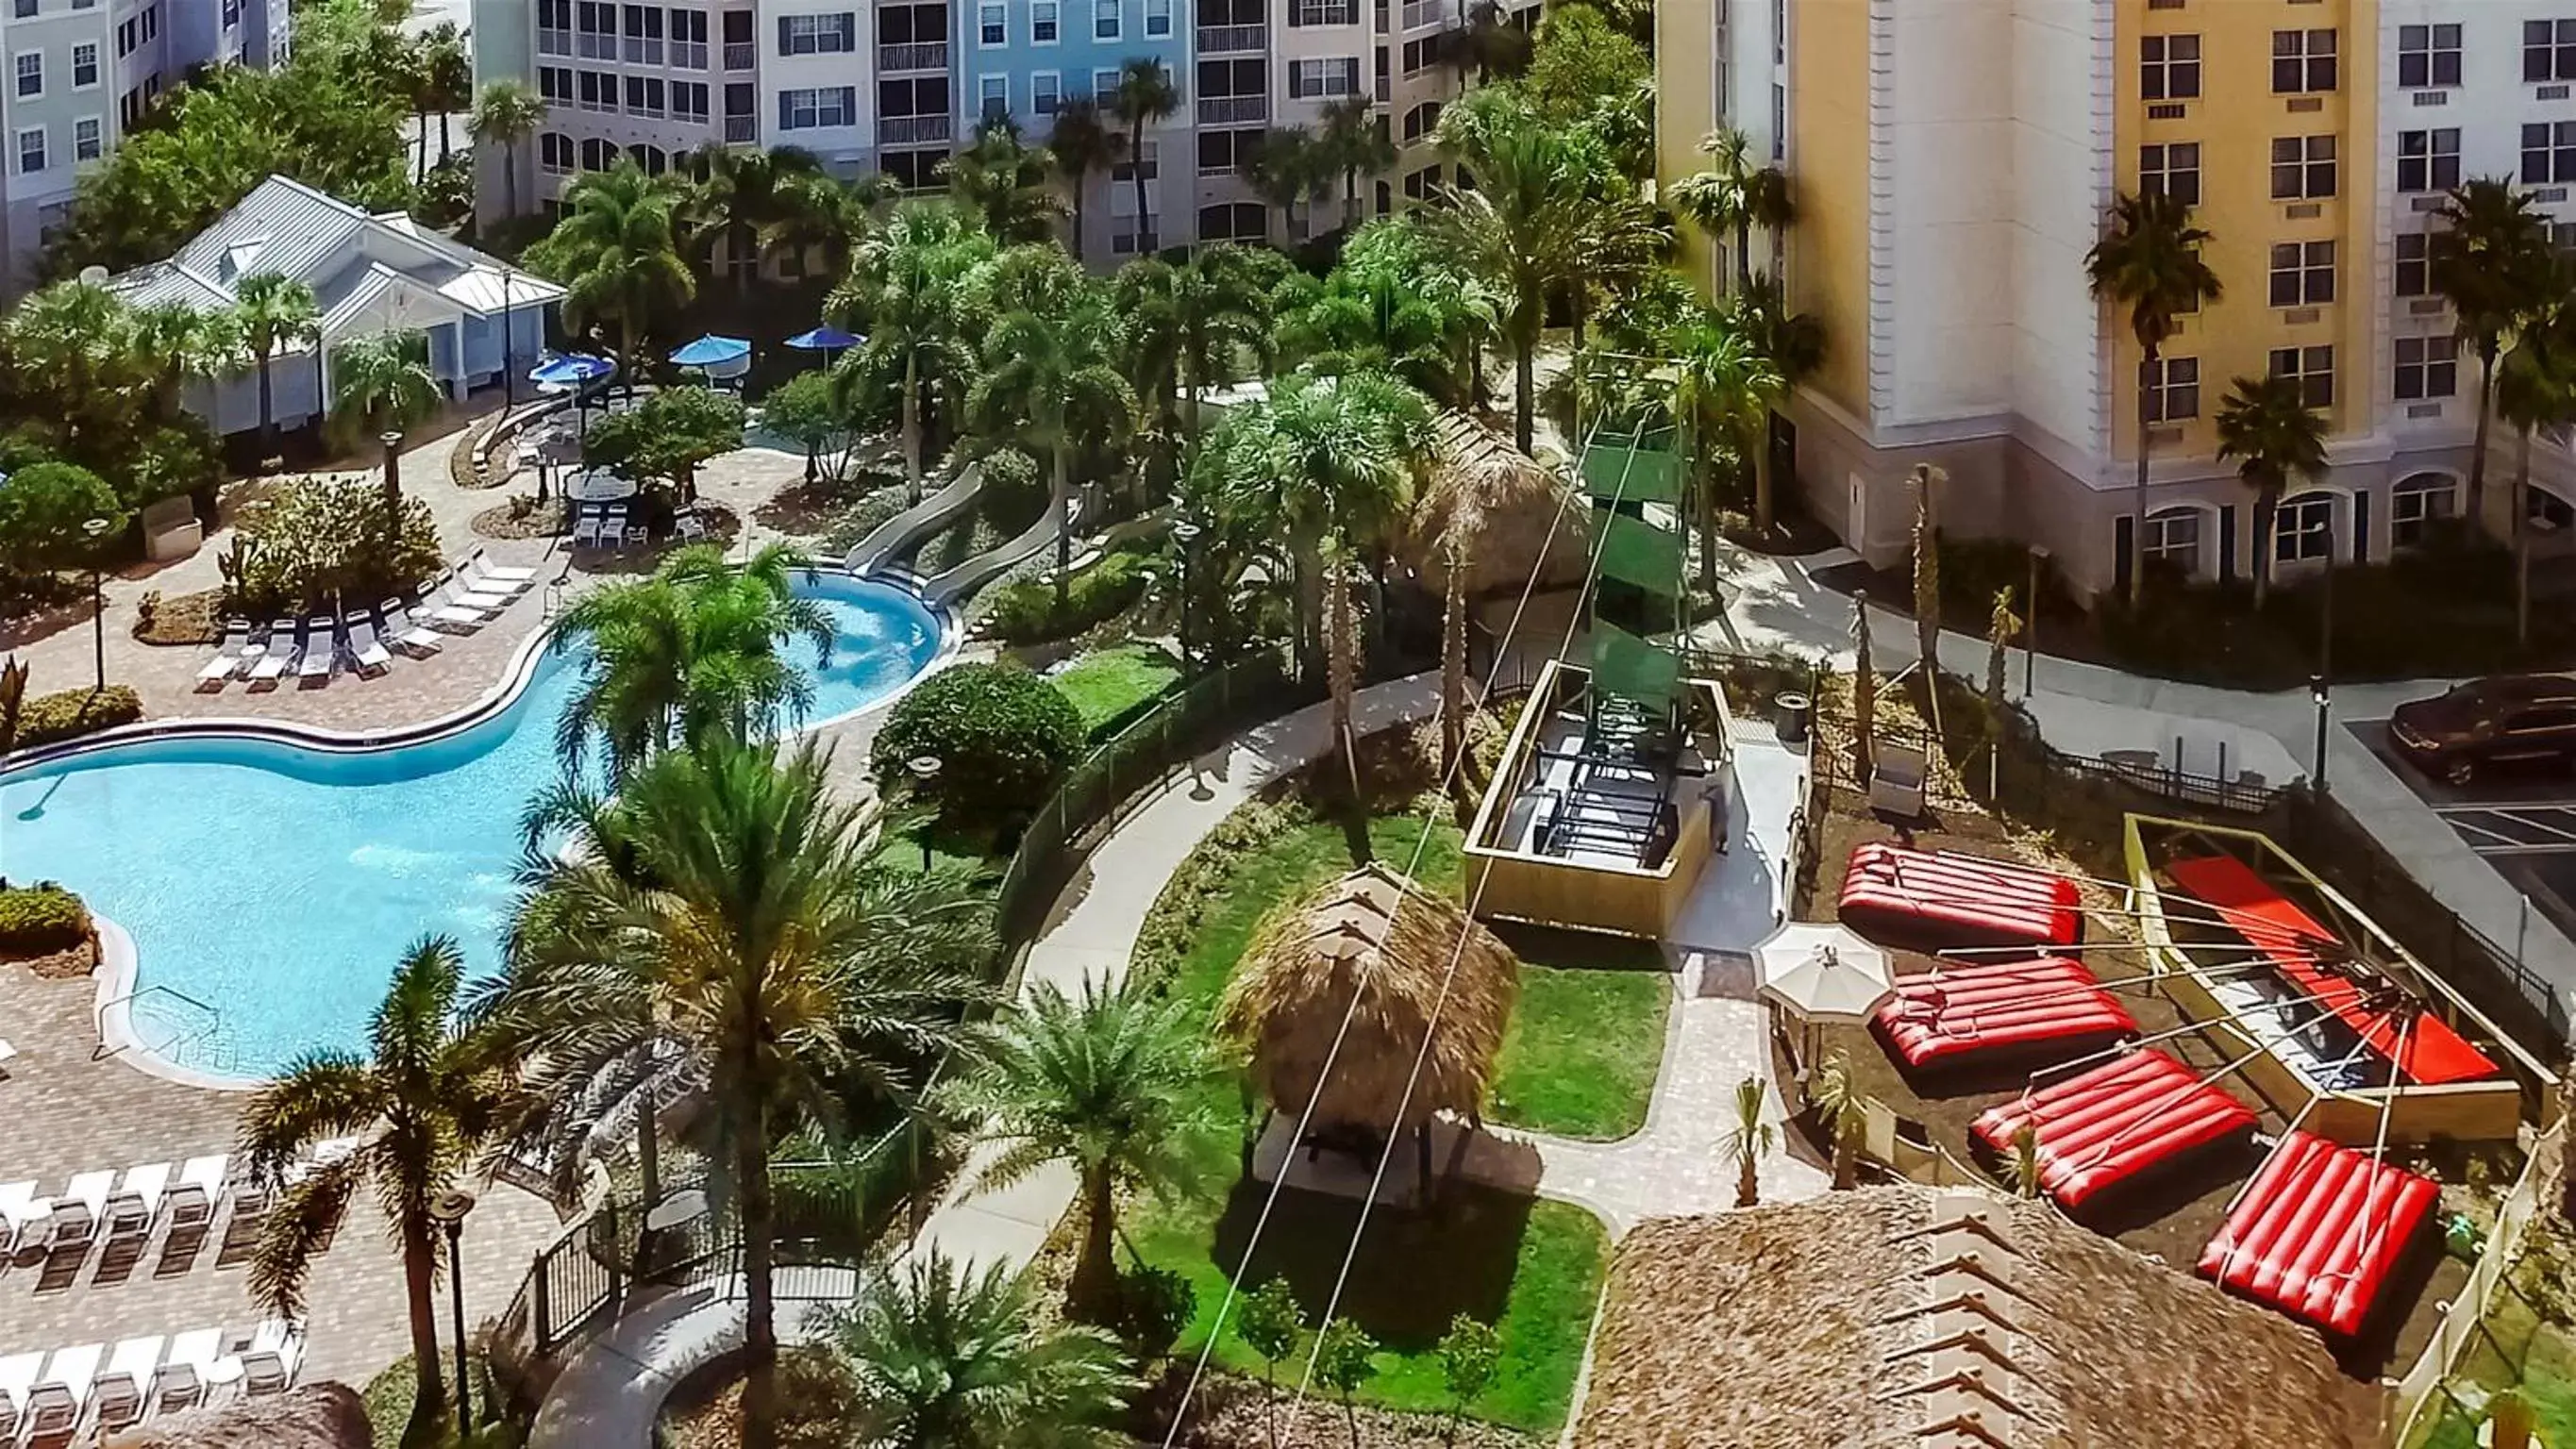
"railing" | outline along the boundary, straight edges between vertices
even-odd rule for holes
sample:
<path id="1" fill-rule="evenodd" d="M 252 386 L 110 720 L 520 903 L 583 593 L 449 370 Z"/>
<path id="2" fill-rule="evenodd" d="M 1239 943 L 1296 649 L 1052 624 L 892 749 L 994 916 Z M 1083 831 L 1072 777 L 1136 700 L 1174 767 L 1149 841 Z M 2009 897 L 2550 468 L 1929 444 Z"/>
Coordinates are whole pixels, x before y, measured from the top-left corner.
<path id="1" fill-rule="evenodd" d="M 1402 22 L 1404 30 L 1408 32 L 1443 24 L 1450 18 L 1450 10 L 1444 0 L 1407 0 L 1402 9 Z"/>
<path id="2" fill-rule="evenodd" d="M 628 36 L 624 43 L 624 59 L 630 63 L 662 65 L 664 56 L 663 42 L 660 38 L 645 36 Z"/>
<path id="3" fill-rule="evenodd" d="M 98 1007 L 99 1039 L 105 1041 L 104 1021 L 109 1012 L 123 1007 L 132 1044 L 165 1061 L 189 1069 L 229 1075 L 238 1070 L 238 1046 L 226 1026 L 220 1009 L 166 985 L 151 985 Z M 159 1021 L 169 1029 L 158 1041 L 146 1038 L 146 1021 Z M 110 1050 L 102 1046 L 96 1054 L 106 1056 Z"/>
<path id="4" fill-rule="evenodd" d="M 742 71 L 755 69 L 757 56 L 755 43 L 726 42 L 723 48 L 725 70 Z"/>
<path id="5" fill-rule="evenodd" d="M 1267 96 L 1221 96 L 1201 98 L 1197 104 L 1197 119 L 1200 124 L 1218 124 L 1265 121 L 1268 115 Z"/>
<path id="6" fill-rule="evenodd" d="M 944 70 L 948 64 L 948 49 L 946 41 L 882 43 L 877 46 L 878 67 L 881 72 Z"/>
<path id="7" fill-rule="evenodd" d="M 953 130 L 953 118 L 945 113 L 940 115 L 881 118 L 878 130 L 880 143 L 888 145 L 912 144 L 949 141 Z"/>
<path id="8" fill-rule="evenodd" d="M 709 45 L 703 41 L 672 41 L 670 45 L 670 63 L 673 68 L 699 70 L 707 70 L 709 62 Z"/>
<path id="9" fill-rule="evenodd" d="M 540 28 L 537 32 L 537 50 L 540 55 L 569 56 L 573 54 L 572 32 L 562 28 Z"/>
<path id="10" fill-rule="evenodd" d="M 1242 53 L 1265 53 L 1268 47 L 1266 22 L 1236 25 L 1202 25 L 1197 28 L 1197 48 L 1200 55 Z"/>
<path id="11" fill-rule="evenodd" d="M 757 117 L 745 116 L 727 116 L 724 125 L 724 139 L 729 144 L 747 144 L 757 140 Z"/>
<path id="12" fill-rule="evenodd" d="M 2477 1372 L 2473 1359 L 2490 1354 L 2517 1377 L 2523 1365 L 2508 1342 L 2507 1320 L 2537 1327 L 2543 1316 L 2524 1304 L 2515 1314 L 2497 1314 L 2499 1294 L 2517 1291 L 2512 1278 L 2524 1254 L 2524 1240 L 2535 1221 L 2549 1211 L 2542 1190 L 2562 1149 L 2562 1138 L 2576 1126 L 2564 1118 L 2535 1142 L 2522 1174 L 2500 1208 L 2467 1283 L 2456 1293 L 2419 1359 L 2394 1385 L 2399 1428 L 2392 1442 L 2403 1447 L 2425 1442 L 2431 1430 L 2447 1422 L 2458 1426 L 2460 1443 L 2475 1442 L 2478 1416 L 2458 1401 L 2450 1385 L 2463 1378 L 2491 1391 L 2506 1387 Z M 2521 1345 L 2521 1357 L 2527 1360 L 2531 1344 Z"/>
<path id="13" fill-rule="evenodd" d="M 583 31 L 576 33 L 576 53 L 579 57 L 588 59 L 615 60 L 618 52 L 618 37 L 612 33 L 607 34 Z"/>

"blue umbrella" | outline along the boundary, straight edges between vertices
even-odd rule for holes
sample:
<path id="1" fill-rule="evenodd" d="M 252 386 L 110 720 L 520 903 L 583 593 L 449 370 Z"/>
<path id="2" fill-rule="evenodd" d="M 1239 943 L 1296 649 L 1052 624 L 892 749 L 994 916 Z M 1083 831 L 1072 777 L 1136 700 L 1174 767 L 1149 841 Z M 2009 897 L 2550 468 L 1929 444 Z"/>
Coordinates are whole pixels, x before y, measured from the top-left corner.
<path id="1" fill-rule="evenodd" d="M 827 325 L 823 325 L 785 340 L 785 345 L 792 348 L 828 352 L 843 350 L 860 345 L 863 338 Z"/>
<path id="2" fill-rule="evenodd" d="M 541 387 L 578 388 L 608 376 L 614 371 L 614 365 L 605 359 L 587 354 L 573 353 L 544 357 L 529 374 L 529 380 Z"/>
<path id="3" fill-rule="evenodd" d="M 718 336 L 703 336 L 671 354 L 669 360 L 675 365 L 686 367 L 713 368 L 741 361 L 749 356 L 752 346 L 747 340 Z"/>

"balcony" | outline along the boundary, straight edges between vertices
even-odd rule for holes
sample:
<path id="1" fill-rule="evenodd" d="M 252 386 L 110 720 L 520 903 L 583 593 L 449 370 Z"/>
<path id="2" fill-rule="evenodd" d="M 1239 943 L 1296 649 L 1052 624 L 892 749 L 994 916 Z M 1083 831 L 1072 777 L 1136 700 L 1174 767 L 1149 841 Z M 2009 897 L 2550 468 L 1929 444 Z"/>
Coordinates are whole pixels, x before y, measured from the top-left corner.
<path id="1" fill-rule="evenodd" d="M 757 122 L 754 116 L 727 116 L 724 123 L 724 139 L 729 144 L 748 144 L 757 141 Z"/>
<path id="2" fill-rule="evenodd" d="M 1200 98 L 1197 103 L 1197 122 L 1202 125 L 1213 125 L 1266 122 L 1268 118 L 1267 96 L 1219 96 Z"/>
<path id="3" fill-rule="evenodd" d="M 881 73 L 920 71 L 944 71 L 948 65 L 948 47 L 945 41 L 881 43 L 877 48 L 877 65 Z"/>
<path id="4" fill-rule="evenodd" d="M 659 37 L 628 36 L 624 43 L 624 58 L 628 63 L 661 66 L 664 62 L 664 45 Z"/>
<path id="5" fill-rule="evenodd" d="M 673 68 L 705 71 L 709 64 L 709 47 L 705 41 L 673 41 L 670 46 L 670 64 Z"/>
<path id="6" fill-rule="evenodd" d="M 1450 19 L 1450 12 L 1443 0 L 1407 0 L 1403 7 L 1403 28 L 1407 32 L 1444 25 Z"/>
<path id="7" fill-rule="evenodd" d="M 559 28 L 540 28 L 537 33 L 538 54 L 550 56 L 570 56 L 574 53 L 571 30 Z"/>
<path id="8" fill-rule="evenodd" d="M 1197 50 L 1201 56 L 1244 53 L 1266 53 L 1268 47 L 1266 23 L 1241 25 L 1202 25 L 1197 28 Z"/>
<path id="9" fill-rule="evenodd" d="M 953 131 L 953 118 L 946 114 L 880 118 L 878 136 L 880 145 L 899 145 L 949 142 Z"/>
<path id="10" fill-rule="evenodd" d="M 723 48 L 724 66 L 727 71 L 749 71 L 756 67 L 757 45 L 750 42 L 726 42 Z"/>
<path id="11" fill-rule="evenodd" d="M 613 34 L 578 32 L 576 36 L 576 53 L 580 58 L 614 61 L 618 56 L 618 37 Z"/>

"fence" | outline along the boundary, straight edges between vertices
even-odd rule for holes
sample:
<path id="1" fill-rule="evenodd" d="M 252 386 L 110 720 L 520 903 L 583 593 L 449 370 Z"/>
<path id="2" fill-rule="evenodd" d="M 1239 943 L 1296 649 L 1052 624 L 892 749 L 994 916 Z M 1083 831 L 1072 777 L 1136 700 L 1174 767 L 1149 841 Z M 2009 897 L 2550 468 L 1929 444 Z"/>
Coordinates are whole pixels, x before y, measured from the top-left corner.
<path id="1" fill-rule="evenodd" d="M 2565 1304 L 2532 1305 L 2526 1298 L 2531 1289 L 2515 1279 L 2537 1219 L 2550 1210 L 2545 1197 L 2570 1122 L 2563 1119 L 2536 1141 L 2523 1173 L 2501 1207 L 2480 1258 L 2416 1362 L 2396 1384 L 2394 1443 L 2404 1449 L 2429 1441 L 2436 1431 L 2448 1429 L 2453 1443 L 2474 1444 L 2481 1406 L 2463 1402 L 2458 1386 L 2466 1383 L 2491 1392 L 2521 1382 L 2542 1340 L 2544 1323 L 2564 1320 Z M 2567 1365 L 2551 1366 L 2562 1377 Z"/>

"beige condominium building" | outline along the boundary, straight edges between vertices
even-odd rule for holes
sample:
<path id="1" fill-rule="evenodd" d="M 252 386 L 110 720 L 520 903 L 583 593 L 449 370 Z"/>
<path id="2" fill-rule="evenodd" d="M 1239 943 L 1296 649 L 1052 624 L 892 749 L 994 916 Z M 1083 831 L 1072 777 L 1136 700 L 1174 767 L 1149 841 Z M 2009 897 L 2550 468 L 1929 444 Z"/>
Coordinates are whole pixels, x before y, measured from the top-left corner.
<path id="1" fill-rule="evenodd" d="M 2080 593 L 2123 586 L 2132 530 L 2143 528 L 2147 554 L 2202 578 L 2245 578 L 2264 549 L 2283 578 L 2331 559 L 2382 561 L 2424 537 L 2427 521 L 2463 511 L 2479 384 L 2476 361 L 2426 277 L 2425 240 L 2444 189 L 2469 176 L 2502 177 L 2533 194 L 2563 245 L 2576 245 L 2576 0 L 1718 0 L 1659 12 L 1660 168 L 1666 180 L 1699 167 L 1698 139 L 1716 124 L 1738 125 L 1789 174 L 1798 217 L 1783 237 L 1756 237 L 1754 267 L 1782 273 L 1794 305 L 1825 323 L 1827 362 L 1778 412 L 1772 448 L 1811 512 L 1875 562 L 1905 550 L 1912 517 L 1904 480 L 1917 462 L 1947 469 L 1942 526 L 2041 546 Z M 2116 194 L 2169 190 L 2192 202 L 2225 297 L 2185 320 L 2147 380 L 2124 312 L 2092 300 L 2084 263 Z M 2234 377 L 2290 373 L 2330 422 L 2330 475 L 2285 497 L 2270 538 L 2257 538 L 2252 495 L 2217 457 L 2213 418 Z M 2543 557 L 2576 548 L 2576 462 L 2561 442 L 2536 445 L 2528 510 Z M 2142 379 L 2149 387 L 2150 486 L 2142 520 L 2134 494 Z M 1725 287 L 1734 264 L 1700 243 L 1692 267 L 1707 286 Z M 2489 487 L 2484 523 L 2501 533 L 2511 524 L 2509 486 Z M 2492 486 L 2512 478 L 2513 439 L 2500 429 L 2487 474 Z"/>

